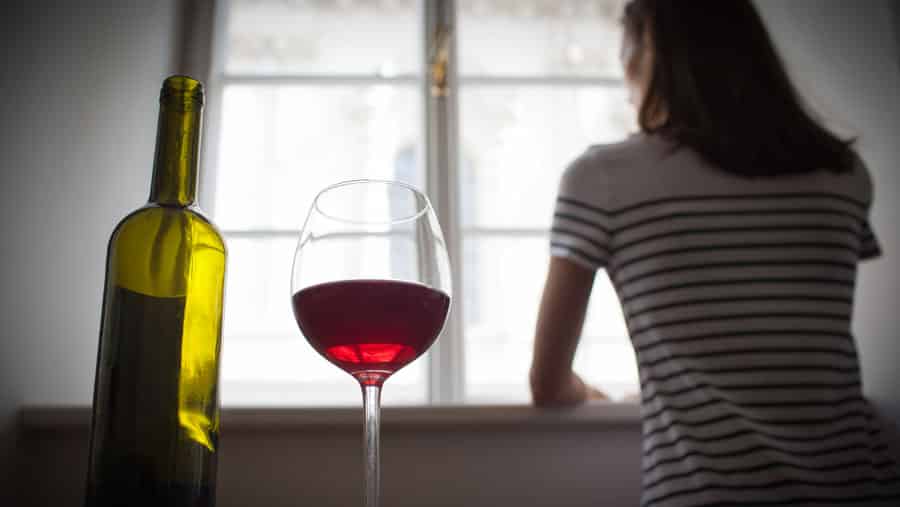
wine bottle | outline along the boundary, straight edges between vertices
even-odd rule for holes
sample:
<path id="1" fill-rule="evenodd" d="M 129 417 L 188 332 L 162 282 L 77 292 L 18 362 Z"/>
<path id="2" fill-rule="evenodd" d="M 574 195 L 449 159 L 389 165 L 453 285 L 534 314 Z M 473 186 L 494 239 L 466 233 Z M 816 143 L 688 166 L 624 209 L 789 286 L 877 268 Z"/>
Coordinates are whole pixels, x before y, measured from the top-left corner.
<path id="1" fill-rule="evenodd" d="M 215 477 L 219 427 L 218 376 L 226 251 L 221 235 L 195 204 L 203 99 L 202 83 L 185 76 L 171 76 L 162 85 L 155 157 L 149 202 L 124 218 L 115 228 L 109 242 L 94 395 L 86 506 L 91 507 L 131 506 L 207 507 L 215 504 Z"/>

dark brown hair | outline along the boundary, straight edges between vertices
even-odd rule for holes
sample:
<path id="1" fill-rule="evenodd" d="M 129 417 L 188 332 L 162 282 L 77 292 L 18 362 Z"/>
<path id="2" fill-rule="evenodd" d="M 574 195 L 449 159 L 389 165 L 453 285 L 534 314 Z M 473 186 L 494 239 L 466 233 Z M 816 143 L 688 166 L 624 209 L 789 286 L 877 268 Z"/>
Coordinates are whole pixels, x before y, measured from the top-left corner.
<path id="1" fill-rule="evenodd" d="M 695 150 L 711 163 L 727 171 L 753 177 L 806 172 L 823 169 L 838 172 L 850 171 L 856 162 L 851 140 L 842 140 L 823 127 L 804 106 L 789 78 L 759 15 L 749 0 L 632 0 L 625 6 L 623 21 L 627 41 L 635 45 L 634 58 L 650 50 L 652 62 L 648 84 L 639 113 L 639 125 L 644 132 L 656 133 Z"/>

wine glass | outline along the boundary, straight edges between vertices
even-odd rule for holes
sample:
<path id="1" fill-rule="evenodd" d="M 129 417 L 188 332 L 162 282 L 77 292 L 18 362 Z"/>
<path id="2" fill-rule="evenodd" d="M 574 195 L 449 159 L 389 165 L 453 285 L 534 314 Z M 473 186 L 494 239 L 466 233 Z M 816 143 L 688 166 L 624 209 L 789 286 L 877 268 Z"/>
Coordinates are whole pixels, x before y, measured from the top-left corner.
<path id="1" fill-rule="evenodd" d="M 414 187 L 399 182 L 376 180 L 355 180 L 335 184 L 321 191 L 314 200 L 300 235 L 294 259 L 291 286 L 294 315 L 302 333 L 317 352 L 355 378 L 362 388 L 365 417 L 364 443 L 365 451 L 365 507 L 378 507 L 380 494 L 379 457 L 380 394 L 383 383 L 395 372 L 421 355 L 431 346 L 443 328 L 450 305 L 451 281 L 448 256 L 440 227 L 427 197 Z"/>

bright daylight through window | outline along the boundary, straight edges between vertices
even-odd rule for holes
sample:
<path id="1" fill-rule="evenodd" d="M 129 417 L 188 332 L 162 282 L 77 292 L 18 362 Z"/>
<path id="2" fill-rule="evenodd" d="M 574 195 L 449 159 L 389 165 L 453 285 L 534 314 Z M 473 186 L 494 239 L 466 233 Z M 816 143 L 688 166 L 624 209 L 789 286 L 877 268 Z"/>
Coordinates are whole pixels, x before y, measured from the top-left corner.
<path id="1" fill-rule="evenodd" d="M 527 378 L 536 313 L 549 254 L 547 236 L 558 179 L 566 164 L 591 144 L 620 141 L 634 127 L 618 65 L 620 0 L 357 0 L 231 0 L 220 3 L 213 89 L 220 95 L 211 112 L 214 145 L 208 150 L 206 200 L 229 245 L 221 400 L 226 405 L 358 405 L 359 395 L 355 380 L 318 356 L 300 335 L 291 313 L 289 287 L 292 257 L 300 227 L 315 193 L 333 182 L 357 178 L 396 179 L 429 190 L 433 201 L 455 200 L 456 220 L 442 222 L 460 287 L 454 287 L 453 309 L 459 320 L 439 338 L 459 351 L 447 361 L 415 361 L 388 381 L 385 405 L 449 403 L 521 403 L 529 401 Z M 637 372 L 618 301 L 605 275 L 599 273 L 575 367 L 580 374 L 616 397 L 637 390 Z M 453 8 L 451 73 L 457 85 L 445 98 L 454 114 L 436 114 L 427 106 L 432 98 L 425 80 L 429 18 L 424 11 L 436 6 Z M 428 184 L 441 180 L 426 160 L 429 127 L 456 130 L 448 149 L 457 156 L 452 172 L 455 190 Z M 462 388 L 436 394 L 433 379 Z M 352 251 L 337 262 L 354 262 Z"/>

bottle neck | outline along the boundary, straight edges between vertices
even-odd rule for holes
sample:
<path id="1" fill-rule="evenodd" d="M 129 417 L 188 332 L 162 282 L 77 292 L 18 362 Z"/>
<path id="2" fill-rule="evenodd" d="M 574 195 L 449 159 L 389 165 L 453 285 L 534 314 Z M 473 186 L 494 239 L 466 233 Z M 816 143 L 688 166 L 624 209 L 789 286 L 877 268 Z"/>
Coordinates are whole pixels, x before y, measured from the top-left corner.
<path id="1" fill-rule="evenodd" d="M 160 107 L 153 174 L 149 202 L 157 204 L 184 207 L 192 205 L 195 201 L 198 176 L 199 155 L 202 111 L 202 105 L 192 101 L 184 96 L 163 96 L 160 101 Z"/>

